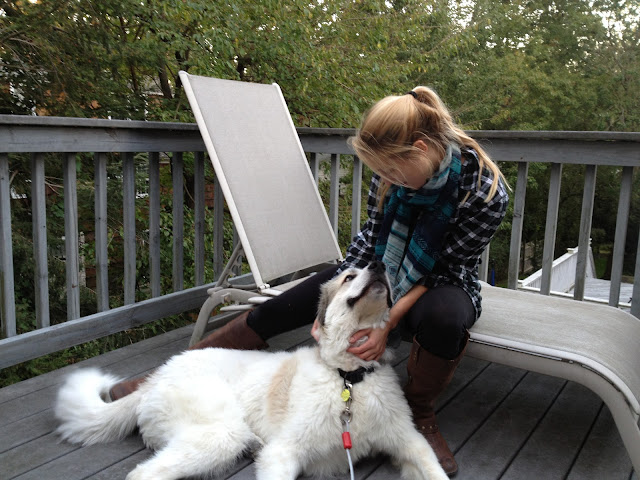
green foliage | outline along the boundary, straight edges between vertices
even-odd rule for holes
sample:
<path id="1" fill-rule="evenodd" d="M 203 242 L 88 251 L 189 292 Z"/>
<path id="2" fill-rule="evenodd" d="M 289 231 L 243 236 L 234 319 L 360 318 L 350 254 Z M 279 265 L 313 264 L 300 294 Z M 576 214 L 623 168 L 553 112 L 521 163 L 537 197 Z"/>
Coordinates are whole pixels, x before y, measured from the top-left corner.
<path id="1" fill-rule="evenodd" d="M 106 0 L 101 2 L 68 0 L 5 0 L 0 3 L 0 113 L 32 113 L 70 116 L 170 120 L 191 120 L 177 73 L 180 69 L 223 78 L 281 84 L 297 126 L 353 127 L 375 99 L 423 84 L 434 86 L 467 126 L 484 129 L 636 130 L 640 127 L 640 65 L 638 35 L 640 8 L 636 2 L 620 0 L 537 0 L 456 2 L 437 0 L 337 0 L 330 2 L 318 0 L 241 0 L 223 3 L 206 0 Z"/>

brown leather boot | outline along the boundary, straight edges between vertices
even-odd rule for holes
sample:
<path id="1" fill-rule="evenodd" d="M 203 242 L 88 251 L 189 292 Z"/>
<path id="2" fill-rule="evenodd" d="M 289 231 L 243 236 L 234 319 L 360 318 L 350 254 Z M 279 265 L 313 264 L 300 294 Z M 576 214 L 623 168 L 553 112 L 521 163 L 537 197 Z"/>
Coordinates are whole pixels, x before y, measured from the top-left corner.
<path id="1" fill-rule="evenodd" d="M 248 311 L 235 318 L 225 325 L 217 329 L 199 342 L 188 348 L 190 350 L 207 348 L 212 347 L 245 350 L 259 350 L 268 348 L 268 344 L 251 329 L 247 323 L 247 318 L 250 312 Z M 144 382 L 150 374 L 124 381 L 115 385 L 110 389 L 109 394 L 111 401 L 115 401 L 129 394 L 138 389 L 139 385 Z"/>
<path id="2" fill-rule="evenodd" d="M 446 442 L 439 431 L 434 410 L 436 399 L 449 384 L 458 365 L 466 350 L 469 334 L 467 333 L 464 348 L 457 358 L 449 360 L 436 356 L 422 348 L 414 337 L 410 356 L 407 364 L 408 382 L 404 388 L 404 392 L 413 414 L 414 423 L 420 432 L 428 441 L 435 453 L 443 469 L 450 477 L 457 473 L 458 467 L 453 455 Z"/>
<path id="3" fill-rule="evenodd" d="M 244 350 L 260 350 L 268 348 L 268 344 L 251 329 L 247 324 L 247 320 L 250 310 L 242 314 L 223 326 L 215 330 L 209 335 L 189 348 L 189 350 L 207 348 L 211 347 Z"/>

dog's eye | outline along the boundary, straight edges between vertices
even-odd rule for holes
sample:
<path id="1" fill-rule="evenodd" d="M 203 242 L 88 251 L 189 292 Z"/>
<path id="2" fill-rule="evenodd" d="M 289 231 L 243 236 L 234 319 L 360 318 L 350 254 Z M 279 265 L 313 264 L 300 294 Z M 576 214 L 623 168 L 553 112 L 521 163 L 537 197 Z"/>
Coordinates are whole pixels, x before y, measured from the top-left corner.
<path id="1" fill-rule="evenodd" d="M 348 282 L 352 280 L 357 276 L 354 275 L 347 275 L 344 279 L 344 283 Z"/>

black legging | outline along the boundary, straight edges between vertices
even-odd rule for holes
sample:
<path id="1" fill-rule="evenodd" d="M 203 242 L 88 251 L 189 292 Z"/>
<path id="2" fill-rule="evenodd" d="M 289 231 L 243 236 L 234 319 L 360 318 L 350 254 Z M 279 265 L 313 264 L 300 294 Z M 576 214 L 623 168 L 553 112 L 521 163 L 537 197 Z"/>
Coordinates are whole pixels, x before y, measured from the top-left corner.
<path id="1" fill-rule="evenodd" d="M 475 322 L 475 310 L 467 293 L 460 287 L 449 285 L 442 285 L 429 290 L 420 297 L 399 324 L 400 329 L 416 338 L 419 344 L 434 355 L 447 359 L 456 358 L 464 346 L 465 333 Z M 251 312 L 247 320 L 248 325 L 264 340 L 313 322 L 316 316 L 321 285 L 333 277 L 338 267 L 334 266 L 318 273 L 278 296 L 260 305 Z"/>

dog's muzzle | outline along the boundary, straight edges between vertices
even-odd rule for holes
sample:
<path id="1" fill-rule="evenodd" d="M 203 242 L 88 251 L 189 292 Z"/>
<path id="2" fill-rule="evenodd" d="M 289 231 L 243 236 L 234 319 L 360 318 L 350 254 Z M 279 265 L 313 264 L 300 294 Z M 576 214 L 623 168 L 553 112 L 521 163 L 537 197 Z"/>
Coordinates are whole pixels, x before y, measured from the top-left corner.
<path id="1" fill-rule="evenodd" d="M 359 295 L 348 299 L 347 304 L 351 307 L 357 303 L 362 298 L 368 294 L 371 290 L 384 289 L 387 295 L 387 303 L 388 307 L 392 306 L 390 287 L 387 275 L 386 274 L 386 268 L 384 263 L 378 261 L 374 261 L 369 264 L 365 270 L 372 271 L 370 280 Z"/>

